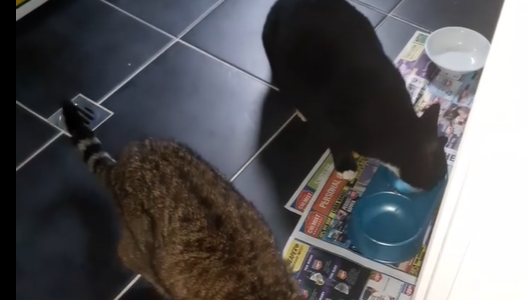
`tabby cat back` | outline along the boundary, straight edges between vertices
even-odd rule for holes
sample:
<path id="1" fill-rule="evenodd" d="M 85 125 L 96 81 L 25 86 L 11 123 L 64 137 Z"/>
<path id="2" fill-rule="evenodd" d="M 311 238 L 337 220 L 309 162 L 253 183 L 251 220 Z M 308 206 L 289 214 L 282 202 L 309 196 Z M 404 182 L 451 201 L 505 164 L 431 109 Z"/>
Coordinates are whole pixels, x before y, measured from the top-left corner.
<path id="1" fill-rule="evenodd" d="M 120 216 L 121 234 L 118 251 L 124 266 L 140 274 L 168 299 L 179 300 L 302 300 L 296 281 L 292 278 L 287 265 L 277 250 L 272 234 L 257 209 L 248 201 L 227 181 L 207 163 L 185 146 L 171 141 L 149 139 L 132 143 L 126 147 L 115 162 L 101 147 L 101 143 L 86 125 L 73 102 L 66 101 L 63 106 L 63 116 L 73 142 L 81 152 L 88 167 L 111 192 Z"/>
<path id="2" fill-rule="evenodd" d="M 292 103 L 311 127 L 314 134 L 329 147 L 335 163 L 335 168 L 343 178 L 354 179 L 358 166 L 351 153 L 356 152 L 364 156 L 378 159 L 414 188 L 431 189 L 446 175 L 447 166 L 444 148 L 447 141 L 446 137 L 438 137 L 437 126 L 439 105 L 431 106 L 419 119 L 415 112 L 404 80 L 392 62 L 385 54 L 373 27 L 367 18 L 346 0 L 278 0 L 271 9 L 267 17 L 263 31 L 262 40 L 271 68 L 273 80 L 283 97 Z"/>

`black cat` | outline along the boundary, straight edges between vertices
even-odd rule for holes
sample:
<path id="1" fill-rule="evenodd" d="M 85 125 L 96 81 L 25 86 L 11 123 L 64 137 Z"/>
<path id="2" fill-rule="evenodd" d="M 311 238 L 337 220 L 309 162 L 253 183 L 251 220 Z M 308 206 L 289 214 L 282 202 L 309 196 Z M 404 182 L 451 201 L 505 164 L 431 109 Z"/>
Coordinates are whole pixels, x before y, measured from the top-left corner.
<path id="1" fill-rule="evenodd" d="M 278 0 L 269 11 L 263 32 L 263 43 L 272 70 L 273 80 L 284 97 L 292 102 L 317 135 L 326 142 L 333 156 L 336 169 L 344 179 L 353 179 L 358 167 L 350 152 L 354 151 L 364 156 L 378 159 L 414 188 L 431 189 L 445 176 L 447 169 L 444 146 L 448 139 L 437 136 L 439 105 L 432 105 L 419 119 L 415 112 L 403 78 L 386 54 L 369 20 L 345 0 Z"/>

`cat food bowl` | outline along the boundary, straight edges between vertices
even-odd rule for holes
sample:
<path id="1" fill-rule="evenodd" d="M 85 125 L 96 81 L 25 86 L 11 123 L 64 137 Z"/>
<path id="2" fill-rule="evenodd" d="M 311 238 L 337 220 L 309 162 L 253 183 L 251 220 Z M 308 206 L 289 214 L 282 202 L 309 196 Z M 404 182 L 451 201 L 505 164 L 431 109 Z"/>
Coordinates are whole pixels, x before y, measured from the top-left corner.
<path id="1" fill-rule="evenodd" d="M 451 74 L 460 75 L 473 72 L 483 68 L 490 50 L 491 43 L 481 34 L 473 30 L 461 27 L 446 27 L 434 31 L 427 39 L 425 45 L 425 51 L 430 60 L 438 66 L 441 70 Z"/>
<path id="2" fill-rule="evenodd" d="M 430 191 L 423 191 L 414 189 L 402 181 L 389 170 L 381 165 L 375 174 L 363 195 L 353 208 L 347 233 L 352 244 L 363 256 L 385 263 L 400 263 L 412 259 L 419 251 L 426 237 L 426 233 L 434 217 L 441 200 L 446 184 L 446 178 Z"/>
<path id="3" fill-rule="evenodd" d="M 359 234 L 351 235 L 350 239 L 353 245 L 362 253 L 369 257 L 385 263 L 396 263 L 406 261 L 412 258 L 419 249 L 420 243 L 418 239 L 418 235 L 421 225 L 412 208 L 412 200 L 408 197 L 401 194 L 390 192 L 381 192 L 362 199 L 355 206 L 353 210 L 352 224 L 350 233 L 359 229 Z"/>

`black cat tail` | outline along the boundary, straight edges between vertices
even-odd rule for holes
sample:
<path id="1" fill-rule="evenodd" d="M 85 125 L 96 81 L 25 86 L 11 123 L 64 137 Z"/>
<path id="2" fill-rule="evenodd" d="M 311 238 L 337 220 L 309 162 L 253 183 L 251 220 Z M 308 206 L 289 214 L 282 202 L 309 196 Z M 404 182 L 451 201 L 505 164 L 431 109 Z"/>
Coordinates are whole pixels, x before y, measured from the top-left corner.
<path id="1" fill-rule="evenodd" d="M 103 150 L 100 140 L 95 135 L 93 131 L 86 125 L 85 120 L 74 103 L 70 101 L 64 101 L 62 108 L 62 112 L 67 131 L 68 131 L 71 136 L 71 140 L 83 156 L 83 159 L 87 166 L 90 172 L 94 173 L 104 181 L 105 181 L 107 173 L 115 163 L 112 157 L 108 153 Z"/>

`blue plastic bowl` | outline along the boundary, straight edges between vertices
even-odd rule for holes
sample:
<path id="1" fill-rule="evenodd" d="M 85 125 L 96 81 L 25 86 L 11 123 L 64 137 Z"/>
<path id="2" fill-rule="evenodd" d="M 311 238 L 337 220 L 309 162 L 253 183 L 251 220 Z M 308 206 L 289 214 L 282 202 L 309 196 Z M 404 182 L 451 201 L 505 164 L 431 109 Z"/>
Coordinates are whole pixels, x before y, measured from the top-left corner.
<path id="1" fill-rule="evenodd" d="M 415 233 L 415 228 L 419 226 L 416 219 L 411 213 L 411 199 L 402 195 L 390 192 L 380 192 L 380 193 L 370 196 L 368 200 L 368 205 L 364 205 L 357 207 L 361 210 L 361 226 L 367 230 L 363 233 L 371 240 L 386 245 L 397 245 L 406 241 L 414 237 Z"/>
<path id="2" fill-rule="evenodd" d="M 422 192 L 423 190 L 415 188 L 396 176 L 393 172 L 389 172 L 387 175 L 388 179 L 391 183 L 391 186 L 398 192 L 404 194 L 409 194 Z"/>
<path id="3" fill-rule="evenodd" d="M 413 258 L 419 251 L 422 245 L 428 228 L 441 201 L 446 183 L 446 179 L 442 181 L 433 189 L 429 191 L 416 190 L 401 180 L 385 167 L 381 166 L 375 174 L 362 197 L 353 208 L 348 231 L 348 237 L 355 248 L 364 256 L 385 263 L 401 263 Z"/>

